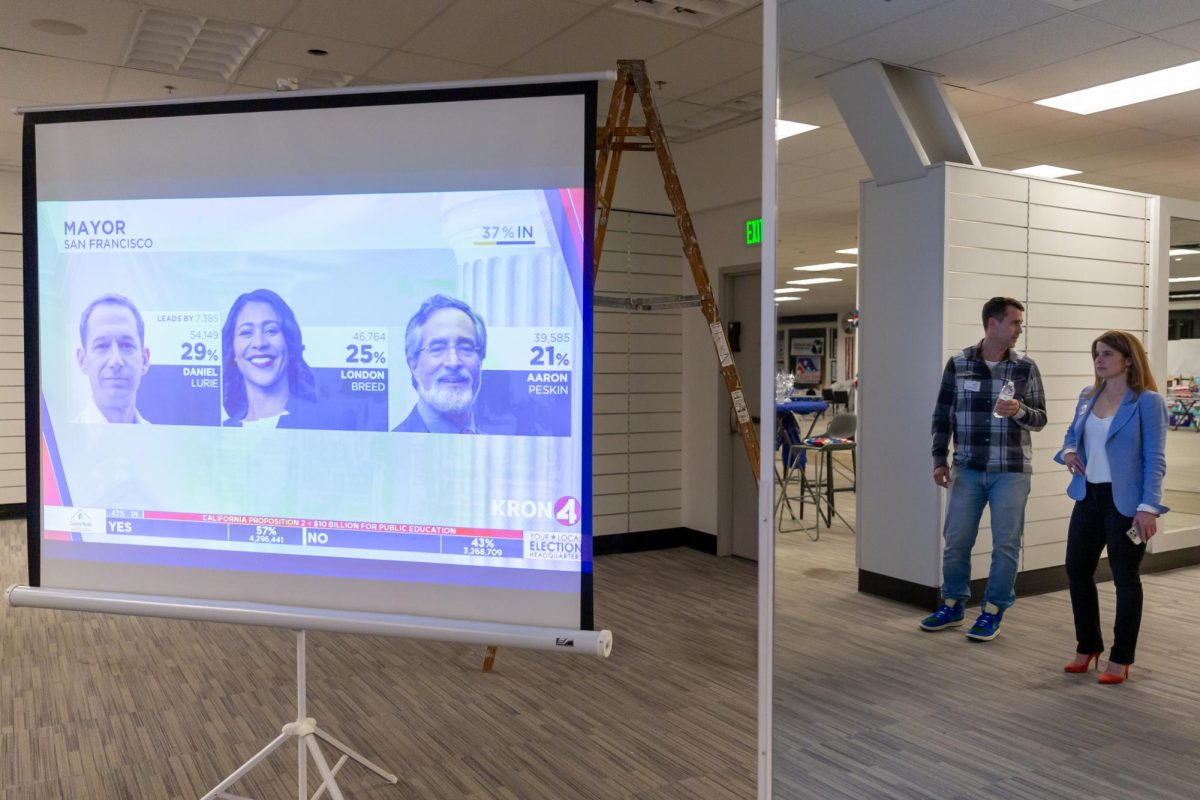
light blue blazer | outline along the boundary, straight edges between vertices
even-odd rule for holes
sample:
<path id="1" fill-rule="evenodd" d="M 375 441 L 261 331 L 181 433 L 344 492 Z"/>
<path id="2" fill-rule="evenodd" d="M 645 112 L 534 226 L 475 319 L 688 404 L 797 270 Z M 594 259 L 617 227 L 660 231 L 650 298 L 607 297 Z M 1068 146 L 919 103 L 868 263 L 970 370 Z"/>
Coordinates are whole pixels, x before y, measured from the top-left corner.
<path id="1" fill-rule="evenodd" d="M 1110 466 L 1114 504 L 1121 515 L 1133 517 L 1141 504 L 1154 508 L 1161 514 L 1170 510 L 1161 503 L 1162 484 L 1166 469 L 1165 444 L 1168 416 L 1165 401 L 1160 394 L 1147 390 L 1137 395 L 1130 389 L 1126 393 L 1112 420 L 1104 446 Z M 1081 392 L 1074 419 L 1067 430 L 1062 448 L 1054 457 L 1055 462 L 1064 463 L 1064 451 L 1075 450 L 1086 465 L 1089 446 L 1096 446 L 1084 440 L 1085 424 L 1094 404 L 1091 386 Z M 1078 502 L 1086 497 L 1086 479 L 1084 475 L 1074 475 L 1067 489 L 1067 495 Z"/>

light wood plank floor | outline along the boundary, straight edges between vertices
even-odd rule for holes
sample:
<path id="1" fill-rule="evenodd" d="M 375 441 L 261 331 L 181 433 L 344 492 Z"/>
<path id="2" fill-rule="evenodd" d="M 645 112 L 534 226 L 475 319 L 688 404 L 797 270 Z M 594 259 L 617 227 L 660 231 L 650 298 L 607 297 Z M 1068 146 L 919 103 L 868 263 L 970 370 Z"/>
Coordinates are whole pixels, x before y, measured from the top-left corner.
<path id="1" fill-rule="evenodd" d="M 1200 654 L 1195 622 L 1200 614 L 1200 567 L 1144 576 L 1145 612 L 1136 664 L 1126 685 L 1099 686 L 1094 676 L 1068 675 L 1060 667 L 1073 656 L 1074 644 L 1069 597 L 1062 592 L 1021 599 L 1005 617 L 1000 638 L 988 643 L 968 643 L 960 629 L 929 634 L 917 630 L 920 610 L 854 592 L 854 536 L 839 523 L 813 543 L 802 532 L 781 535 L 776 553 L 775 797 L 802 800 L 932 798 L 951 800 L 1044 800 L 1073 798 L 1195 800 L 1200 794 L 1200 683 L 1195 677 Z M 1114 605 L 1112 584 L 1099 585 L 1106 635 L 1110 634 Z M 838 495 L 838 508 L 853 522 L 853 495 Z"/>
<path id="2" fill-rule="evenodd" d="M 1147 620 L 1138 664 L 1130 684 L 1110 689 L 1058 671 L 1071 651 L 1069 605 L 1063 593 L 1020 600 L 995 643 L 969 646 L 958 633 L 922 634 L 914 630 L 919 611 L 854 592 L 853 537 L 836 529 L 815 542 L 794 533 L 782 539 L 778 561 L 777 798 L 1197 798 L 1200 784 L 1196 620 L 1200 614 L 1200 570 L 1184 570 L 1147 576 Z M 755 795 L 755 565 L 680 549 L 600 558 L 596 566 L 597 622 L 616 634 L 610 661 L 502 649 L 495 674 L 479 674 L 480 648 L 316 633 L 309 637 L 309 710 L 326 729 L 402 777 L 395 788 L 350 765 L 341 784 L 351 798 L 554 800 L 748 800 Z M 0 795 L 6 800 L 130 800 L 198 797 L 268 741 L 294 713 L 294 638 L 285 631 L 0 607 Z M 238 787 L 240 793 L 262 800 L 294 798 L 295 750 L 288 749 Z M 0 522 L 0 586 L 24 581 L 24 531 L 21 523 Z M 839 504 L 852 509 L 851 495 L 839 495 Z"/>

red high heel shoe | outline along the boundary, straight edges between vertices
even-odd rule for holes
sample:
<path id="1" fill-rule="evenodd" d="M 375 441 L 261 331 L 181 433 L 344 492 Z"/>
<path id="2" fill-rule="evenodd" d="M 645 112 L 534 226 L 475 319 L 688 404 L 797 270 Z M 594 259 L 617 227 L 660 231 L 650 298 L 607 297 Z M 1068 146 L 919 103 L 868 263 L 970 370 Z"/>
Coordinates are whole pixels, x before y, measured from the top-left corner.
<path id="1" fill-rule="evenodd" d="M 1106 672 L 1099 674 L 1099 684 L 1113 685 L 1123 683 L 1129 676 L 1129 665 L 1125 665 L 1122 674 L 1114 674 Z"/>
<path id="2" fill-rule="evenodd" d="M 1082 664 L 1073 661 L 1064 666 L 1064 672 L 1076 674 L 1080 674 L 1089 672 L 1093 665 L 1098 669 L 1098 660 L 1100 653 L 1087 654 L 1087 660 Z"/>

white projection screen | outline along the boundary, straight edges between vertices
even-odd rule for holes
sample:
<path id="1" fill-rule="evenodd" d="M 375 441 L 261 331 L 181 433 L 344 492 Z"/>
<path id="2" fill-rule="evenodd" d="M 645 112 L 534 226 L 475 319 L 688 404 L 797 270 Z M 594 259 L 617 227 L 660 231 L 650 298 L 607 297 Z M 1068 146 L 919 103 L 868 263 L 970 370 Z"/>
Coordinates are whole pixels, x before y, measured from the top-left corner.
<path id="1" fill-rule="evenodd" d="M 178 103 L 26 111 L 24 123 L 24 204 L 30 585 L 49 589 L 320 609 L 552 628 L 592 630 L 591 459 L 591 288 L 596 82 L 580 80 L 317 95 L 302 93 Z"/>

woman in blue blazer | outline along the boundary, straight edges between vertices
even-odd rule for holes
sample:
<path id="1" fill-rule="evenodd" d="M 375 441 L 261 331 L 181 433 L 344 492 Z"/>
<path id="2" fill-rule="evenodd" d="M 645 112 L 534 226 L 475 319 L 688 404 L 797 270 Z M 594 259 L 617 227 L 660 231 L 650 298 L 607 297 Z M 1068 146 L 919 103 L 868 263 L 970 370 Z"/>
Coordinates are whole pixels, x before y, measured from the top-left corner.
<path id="1" fill-rule="evenodd" d="M 1076 501 L 1068 531 L 1066 563 L 1077 642 L 1076 658 L 1063 668 L 1070 673 L 1086 673 L 1104 650 L 1094 575 L 1102 549 L 1107 547 L 1116 595 L 1114 638 L 1106 671 L 1099 676 L 1100 684 L 1119 684 L 1127 678 L 1134 657 L 1144 600 L 1139 572 L 1147 541 L 1157 532 L 1157 517 L 1168 510 L 1160 501 L 1165 467 L 1166 405 L 1149 370 L 1147 355 L 1138 339 L 1124 331 L 1108 331 L 1091 344 L 1096 377 L 1094 385 L 1084 389 L 1056 461 L 1065 465 L 1073 476 L 1066 493 Z"/>

